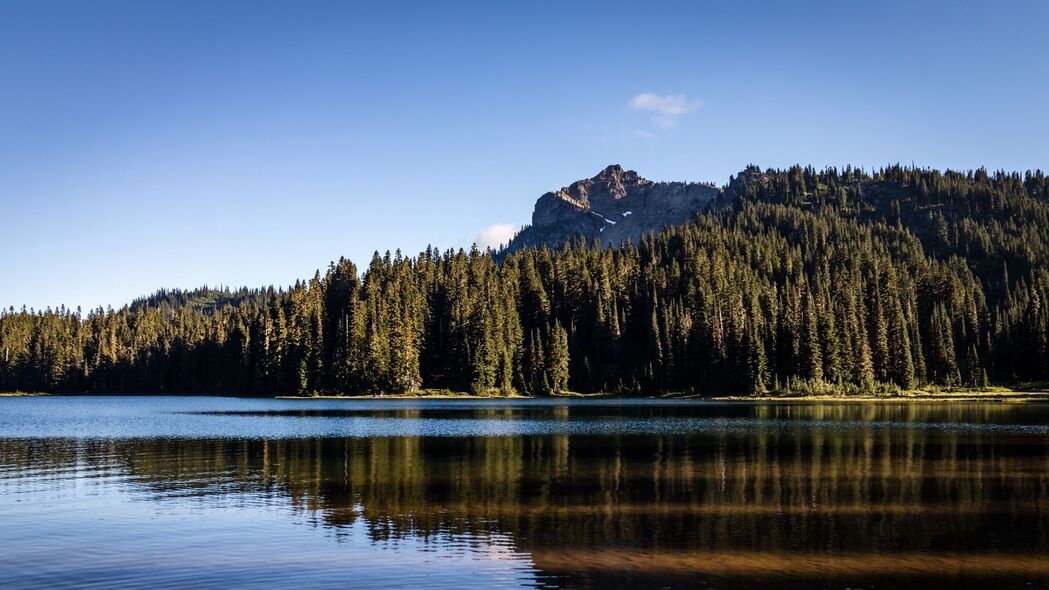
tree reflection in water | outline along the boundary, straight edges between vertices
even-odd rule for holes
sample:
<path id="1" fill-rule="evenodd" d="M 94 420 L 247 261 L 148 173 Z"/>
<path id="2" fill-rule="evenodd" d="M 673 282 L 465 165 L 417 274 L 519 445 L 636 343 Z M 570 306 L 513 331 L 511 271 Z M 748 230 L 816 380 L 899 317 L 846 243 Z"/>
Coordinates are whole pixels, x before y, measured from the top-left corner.
<path id="1" fill-rule="evenodd" d="M 774 405 L 720 410 L 727 420 L 742 420 L 738 427 L 661 435 L 598 436 L 576 435 L 274 439 L 229 439 L 3 440 L 0 444 L 6 475 L 90 470 L 121 474 L 125 491 L 155 501 L 223 506 L 241 500 L 288 505 L 335 537 L 361 526 L 372 544 L 410 538 L 442 543 L 499 538 L 529 558 L 550 584 L 578 587 L 625 583 L 686 585 L 920 585 L 934 578 L 961 586 L 1049 582 L 1049 471 L 1049 438 L 1008 427 L 1017 408 L 990 404 L 959 406 L 838 404 L 834 405 Z M 534 412 L 487 408 L 467 411 L 475 419 L 516 419 Z M 563 407 L 547 411 L 543 419 L 598 419 L 594 411 Z M 422 417 L 425 410 L 385 411 L 389 417 Z M 639 419 L 635 412 L 619 412 L 620 419 Z M 602 419 L 615 419 L 618 411 L 605 409 Z"/>

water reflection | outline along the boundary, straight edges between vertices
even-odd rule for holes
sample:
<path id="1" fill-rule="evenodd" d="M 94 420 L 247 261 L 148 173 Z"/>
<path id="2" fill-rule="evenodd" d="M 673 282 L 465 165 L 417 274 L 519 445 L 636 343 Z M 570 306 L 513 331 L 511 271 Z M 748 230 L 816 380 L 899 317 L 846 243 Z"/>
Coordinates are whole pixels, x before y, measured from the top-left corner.
<path id="1" fill-rule="evenodd" d="M 619 435 L 549 434 L 549 429 L 525 436 L 416 436 L 293 438 L 0 438 L 0 517 L 63 533 L 74 547 L 82 534 L 114 553 L 126 549 L 128 530 L 62 525 L 89 494 L 97 510 L 144 510 L 147 516 L 121 523 L 142 538 L 190 563 L 207 558 L 214 543 L 186 514 L 231 521 L 221 534 L 250 555 L 287 559 L 288 539 L 278 526 L 291 520 L 314 532 L 298 546 L 317 567 L 300 573 L 295 584 L 403 585 L 401 565 L 414 559 L 423 584 L 460 586 L 539 585 L 586 587 L 606 585 L 906 587 L 948 582 L 960 587 L 1049 585 L 1049 438 L 1030 429 L 1045 426 L 1045 407 L 995 404 L 937 405 L 910 404 L 545 406 L 524 404 L 510 407 L 430 406 L 418 408 L 205 408 L 193 416 L 202 422 L 230 412 L 248 412 L 263 421 L 267 412 L 310 420 L 355 416 L 378 420 L 474 420 L 480 423 L 503 420 L 643 422 L 671 418 L 696 426 L 671 432 Z M 217 585 L 262 583 L 257 562 L 233 555 L 233 574 L 214 573 Z M 399 555 L 398 561 L 349 576 L 336 564 L 359 556 Z M 427 552 L 486 566 L 447 571 L 428 569 Z M 0 535 L 5 547 L 50 544 L 9 530 Z M 175 531 L 167 542 L 149 531 L 158 520 Z M 261 513 L 276 521 L 265 526 L 247 524 Z M 711 421 L 732 421 L 733 428 L 710 427 Z"/>

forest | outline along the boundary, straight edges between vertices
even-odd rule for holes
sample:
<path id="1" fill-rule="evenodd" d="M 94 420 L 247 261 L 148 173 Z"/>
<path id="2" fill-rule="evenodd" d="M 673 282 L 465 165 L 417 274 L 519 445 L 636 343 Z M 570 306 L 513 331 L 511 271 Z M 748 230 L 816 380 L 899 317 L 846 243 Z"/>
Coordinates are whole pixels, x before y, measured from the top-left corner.
<path id="1" fill-rule="evenodd" d="M 286 289 L 161 291 L 118 309 L 8 309 L 0 313 L 0 391 L 145 394 L 327 395 L 390 394 L 440 389 L 484 395 L 611 392 L 624 395 L 687 394 L 760 394 L 794 392 L 890 393 L 930 386 L 969 388 L 1049 379 L 1049 235 L 1049 179 L 1041 172 L 957 172 L 893 166 L 874 171 L 850 168 L 762 170 L 752 165 L 731 179 L 714 205 L 693 221 L 614 248 L 581 242 L 506 252 L 427 249 L 415 256 L 376 253 L 363 271 L 345 258 Z"/>

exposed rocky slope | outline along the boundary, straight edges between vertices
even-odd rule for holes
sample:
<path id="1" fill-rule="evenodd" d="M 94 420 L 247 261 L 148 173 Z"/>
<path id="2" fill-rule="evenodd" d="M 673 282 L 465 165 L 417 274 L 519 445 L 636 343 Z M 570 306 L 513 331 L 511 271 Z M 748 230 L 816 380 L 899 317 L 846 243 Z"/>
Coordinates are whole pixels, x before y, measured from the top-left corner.
<path id="1" fill-rule="evenodd" d="M 635 241 L 648 231 L 658 231 L 667 226 L 684 223 L 706 209 L 722 191 L 710 184 L 677 182 L 654 182 L 640 177 L 634 170 L 624 170 L 620 165 L 610 165 L 593 178 L 578 181 L 557 191 L 544 194 L 536 202 L 531 225 L 522 230 L 508 245 L 507 251 L 543 244 L 555 246 L 580 237 L 590 240 L 599 239 L 605 244 L 618 244 L 626 240 Z"/>

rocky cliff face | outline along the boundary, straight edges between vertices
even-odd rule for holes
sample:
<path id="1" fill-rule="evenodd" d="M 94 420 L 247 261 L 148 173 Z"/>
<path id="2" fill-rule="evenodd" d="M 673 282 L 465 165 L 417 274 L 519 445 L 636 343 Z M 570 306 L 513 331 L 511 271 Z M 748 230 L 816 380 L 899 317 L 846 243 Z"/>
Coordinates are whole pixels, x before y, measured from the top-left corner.
<path id="1" fill-rule="evenodd" d="M 643 234 L 686 222 L 707 208 L 721 190 L 707 184 L 676 182 L 654 182 L 640 177 L 634 170 L 624 170 L 620 165 L 611 165 L 592 178 L 578 181 L 557 191 L 544 194 L 536 202 L 531 225 L 520 232 L 508 246 L 508 251 L 543 244 L 556 246 L 581 236 L 589 240 L 600 239 L 603 244 L 618 244 L 627 240 L 636 242 Z"/>

